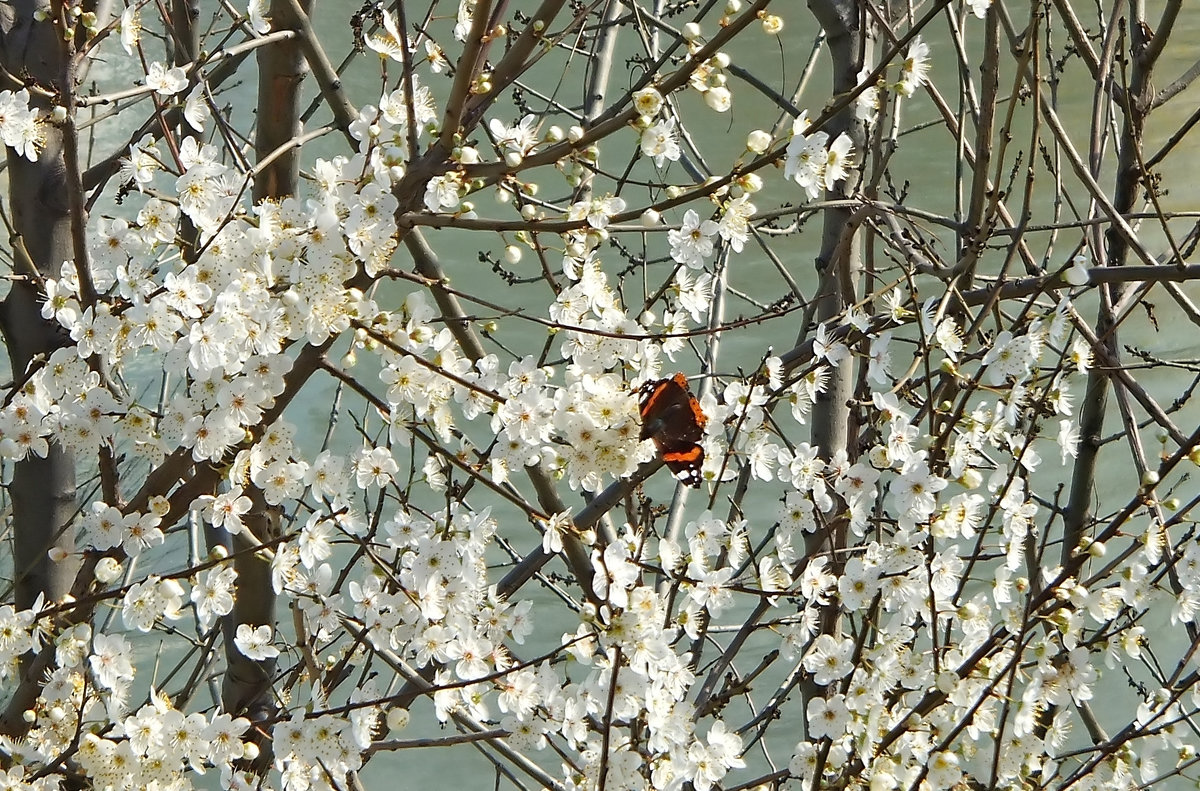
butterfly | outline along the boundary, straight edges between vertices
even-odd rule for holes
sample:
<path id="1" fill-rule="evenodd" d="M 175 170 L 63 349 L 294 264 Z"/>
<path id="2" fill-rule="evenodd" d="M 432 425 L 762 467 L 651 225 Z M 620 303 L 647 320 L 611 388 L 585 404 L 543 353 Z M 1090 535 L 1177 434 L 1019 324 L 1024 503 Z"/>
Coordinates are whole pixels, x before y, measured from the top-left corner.
<path id="1" fill-rule="evenodd" d="M 704 452 L 699 442 L 703 435 L 707 419 L 697 399 L 691 392 L 684 373 L 677 373 L 672 377 L 645 383 L 639 389 L 642 426 L 640 440 L 653 439 L 662 459 L 678 480 L 686 485 L 699 488 L 702 479 L 701 474 Z"/>

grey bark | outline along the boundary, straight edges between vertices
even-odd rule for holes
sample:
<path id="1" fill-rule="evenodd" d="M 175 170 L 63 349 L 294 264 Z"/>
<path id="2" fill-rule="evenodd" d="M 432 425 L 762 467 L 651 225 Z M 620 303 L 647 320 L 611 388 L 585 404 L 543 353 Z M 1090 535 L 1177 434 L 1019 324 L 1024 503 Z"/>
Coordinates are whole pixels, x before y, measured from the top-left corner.
<path id="1" fill-rule="evenodd" d="M 862 267 L 860 231 L 856 229 L 851 208 L 839 207 L 825 210 L 820 254 L 816 263 L 820 283 L 815 314 L 817 322 L 837 323 L 833 320 L 856 300 L 856 288 Z M 832 61 L 833 95 L 845 94 L 853 89 L 863 65 L 868 42 L 862 19 L 863 10 L 857 0 L 809 0 L 809 6 L 824 31 Z M 855 370 L 850 359 L 831 369 L 827 390 L 813 406 L 811 441 L 825 459 L 840 449 L 845 450 L 853 460 L 856 456 L 850 404 L 855 386 Z M 861 122 L 856 121 L 852 103 L 835 116 L 825 128 L 832 143 L 841 133 L 849 134 L 860 162 L 864 152 L 865 130 Z M 844 545 L 846 528 L 843 519 L 837 518 L 823 530 L 806 537 L 806 554 L 834 550 Z M 827 607 L 822 611 L 820 628 L 823 633 L 836 634 L 839 630 L 836 607 Z M 855 167 L 830 198 L 839 198 L 852 193 L 859 180 L 859 171 Z M 807 680 L 801 687 L 806 700 L 821 694 L 820 686 Z"/>
<path id="2" fill-rule="evenodd" d="M 0 306 L 0 321 L 14 379 L 21 380 L 32 367 L 40 364 L 56 349 L 71 343 L 59 324 L 40 317 L 44 294 L 39 278 L 58 275 L 62 263 L 73 259 L 68 195 L 69 185 L 63 158 L 63 137 L 60 130 L 47 124 L 45 147 L 36 163 L 7 148 L 10 211 L 16 236 L 10 239 L 14 259 L 20 261 L 25 250 L 35 271 L 22 271 Z M 44 459 L 31 457 L 14 465 L 12 484 L 16 606 L 29 607 L 40 594 L 56 600 L 71 590 L 77 568 L 72 562 L 52 563 L 46 553 L 55 544 L 69 551 L 73 549 L 72 521 L 76 512 L 74 454 L 54 443 Z M 0 6 L 0 61 L 10 74 L 23 75 L 54 91 L 69 83 L 69 53 L 49 23 L 33 20 L 38 3 L 22 0 Z"/>

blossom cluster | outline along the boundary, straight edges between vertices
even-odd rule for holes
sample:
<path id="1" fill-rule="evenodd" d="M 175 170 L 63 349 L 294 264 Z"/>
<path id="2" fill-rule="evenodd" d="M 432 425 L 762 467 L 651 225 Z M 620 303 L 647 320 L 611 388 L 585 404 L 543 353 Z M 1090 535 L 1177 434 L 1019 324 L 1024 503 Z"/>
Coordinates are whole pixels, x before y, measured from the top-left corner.
<path id="1" fill-rule="evenodd" d="M 13 149 L 21 156 L 33 162 L 37 161 L 46 143 L 45 119 L 42 113 L 30 105 L 30 96 L 28 90 L 23 89 L 16 92 L 5 90 L 0 91 L 0 141 L 5 146 Z"/>
<path id="2" fill-rule="evenodd" d="M 71 339 L 35 362 L 0 408 L 0 460 L 16 464 L 61 446 L 90 461 L 132 458 L 73 518 L 76 548 L 53 556 L 91 568 L 80 622 L 70 601 L 0 606 L 0 682 L 22 685 L 21 662 L 41 651 L 48 658 L 21 736 L 0 743 L 14 761 L 0 787 L 51 788 L 31 771 L 65 757 L 96 787 L 189 789 L 211 770 L 230 788 L 337 789 L 389 744 L 423 694 L 437 720 L 532 759 L 522 765 L 545 788 L 701 790 L 755 782 L 817 787 L 953 789 L 975 781 L 1014 788 L 1036 774 L 1130 787 L 1193 757 L 1181 721 L 1200 705 L 1196 692 L 1163 680 L 1140 693 L 1129 737 L 1138 746 L 1092 771 L 1068 737 L 1108 670 L 1143 656 L 1144 612 L 1165 601 L 1175 622 L 1192 624 L 1200 607 L 1200 549 L 1168 554 L 1161 515 L 1141 532 L 1079 535 L 1056 562 L 1044 550 L 1049 530 L 1064 514 L 1043 483 L 1080 453 L 1075 397 L 1094 364 L 1092 340 L 1077 328 L 1072 291 L 1029 300 L 1016 318 L 993 327 L 967 301 L 902 261 L 861 301 L 803 327 L 804 341 L 784 357 L 768 349 L 739 375 L 709 363 L 700 393 L 703 508 L 662 508 L 655 485 L 606 514 L 659 453 L 644 431 L 637 386 L 683 366 L 693 346 L 723 334 L 730 274 L 776 226 L 763 217 L 764 161 L 702 184 L 668 225 L 659 195 L 605 180 L 590 128 L 522 106 L 511 125 L 485 104 L 494 74 L 480 72 L 463 100 L 489 109 L 475 133 L 443 135 L 437 78 L 453 70 L 433 34 L 410 35 L 382 8 L 362 40 L 386 78 L 347 123 L 348 154 L 313 160 L 304 194 L 251 202 L 248 172 L 207 115 L 203 75 L 148 59 L 144 91 L 184 112 L 178 139 L 148 134 L 131 142 L 121 167 L 122 204 L 92 214 L 86 261 L 66 261 L 43 282 L 42 317 Z M 501 209 L 505 266 L 534 250 L 549 290 L 512 314 L 549 327 L 543 351 L 512 350 L 483 316 L 500 304 L 477 288 L 477 316 L 454 315 L 452 281 L 411 277 L 396 260 L 402 238 L 422 223 L 487 225 L 475 195 L 494 187 Z M 613 108 L 629 159 L 661 175 L 683 158 L 683 109 L 674 91 L 697 90 L 710 110 L 729 111 L 731 62 L 692 22 L 681 32 L 683 72 L 648 78 Z M 780 166 L 788 198 L 853 190 L 865 162 L 850 130 L 832 137 L 800 112 L 784 140 L 753 129 L 745 149 Z M 355 432 L 318 446 L 285 407 L 312 371 L 325 370 L 360 400 L 346 410 Z M 227 643 L 224 668 L 248 661 L 268 670 L 268 716 L 210 706 L 197 690 Z M 142 650 L 149 635 L 187 634 L 201 660 L 186 695 L 168 696 Z M 905 99 L 930 80 L 929 46 L 913 36 L 895 81 L 861 86 L 852 115 L 863 130 L 877 124 L 882 86 Z M 855 371 L 854 435 L 843 448 L 821 447 L 809 433 L 835 395 L 832 379 Z M 0 92 L 0 139 L 32 160 L 40 153 L 40 119 L 25 93 Z M 275 595 L 293 618 L 236 622 L 238 605 Z M 529 173 L 550 151 L 561 155 L 545 168 L 568 191 L 548 199 Z M 141 21 L 132 7 L 121 16 L 116 45 L 139 53 Z M 672 271 L 638 294 L 627 265 L 662 263 Z M 769 773 L 750 747 L 783 734 L 785 758 Z M 446 27 L 457 42 L 472 35 L 474 3 L 464 0 Z M 252 3 L 243 22 L 260 37 L 272 29 L 263 2 Z M 583 496 L 583 512 L 555 502 L 557 481 Z M 269 566 L 270 590 L 248 580 L 247 560 Z M 1062 276 L 1068 287 L 1088 284 L 1085 256 Z M 462 327 L 482 331 L 494 348 L 463 343 Z M 640 258 L 616 240 L 636 231 L 645 244 Z M 746 660 L 741 647 L 759 637 L 772 648 Z M 727 0 L 722 27 L 737 25 L 740 0 Z M 400 294 L 383 281 L 395 278 L 429 287 Z M 786 300 L 751 319 L 773 320 L 790 309 Z M 1088 578 L 1114 545 L 1111 573 Z M 761 29 L 777 36 L 783 20 L 764 14 Z M 114 614 L 109 625 L 83 608 L 99 604 Z M 152 372 L 159 394 L 138 386 Z"/>

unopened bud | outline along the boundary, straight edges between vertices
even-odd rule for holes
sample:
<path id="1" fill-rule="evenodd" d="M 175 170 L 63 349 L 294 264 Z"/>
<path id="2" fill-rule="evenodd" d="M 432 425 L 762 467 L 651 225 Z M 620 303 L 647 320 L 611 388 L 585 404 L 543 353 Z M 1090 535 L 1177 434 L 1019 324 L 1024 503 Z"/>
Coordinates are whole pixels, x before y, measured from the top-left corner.
<path id="1" fill-rule="evenodd" d="M 773 36 L 777 35 L 783 30 L 783 22 L 782 18 L 776 15 L 764 15 L 762 18 L 762 26 L 765 33 Z"/>
<path id="2" fill-rule="evenodd" d="M 387 713 L 387 723 L 389 731 L 400 731 L 407 727 L 411 718 L 409 710 L 405 708 L 393 707 Z"/>
<path id="3" fill-rule="evenodd" d="M 98 561 L 94 572 L 96 579 L 103 584 L 107 584 L 112 582 L 121 576 L 122 572 L 121 564 L 114 558 L 110 557 L 104 557 Z"/>
<path id="4" fill-rule="evenodd" d="M 748 150 L 756 154 L 763 154 L 770 146 L 772 138 L 768 132 L 761 130 L 754 130 L 748 134 L 746 146 Z"/>

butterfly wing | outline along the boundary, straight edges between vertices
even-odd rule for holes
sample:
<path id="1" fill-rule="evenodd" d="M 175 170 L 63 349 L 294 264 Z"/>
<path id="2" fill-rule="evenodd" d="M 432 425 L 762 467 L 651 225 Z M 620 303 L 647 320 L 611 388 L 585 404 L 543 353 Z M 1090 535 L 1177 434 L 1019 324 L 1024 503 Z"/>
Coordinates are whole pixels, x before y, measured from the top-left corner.
<path id="1" fill-rule="evenodd" d="M 679 480 L 689 486 L 698 487 L 702 479 L 700 471 L 704 456 L 703 449 L 699 443 L 703 436 L 707 420 L 697 400 L 688 387 L 686 377 L 680 372 L 672 377 L 644 384 L 640 390 L 642 424 L 641 439 L 653 439 L 664 462 Z"/>

